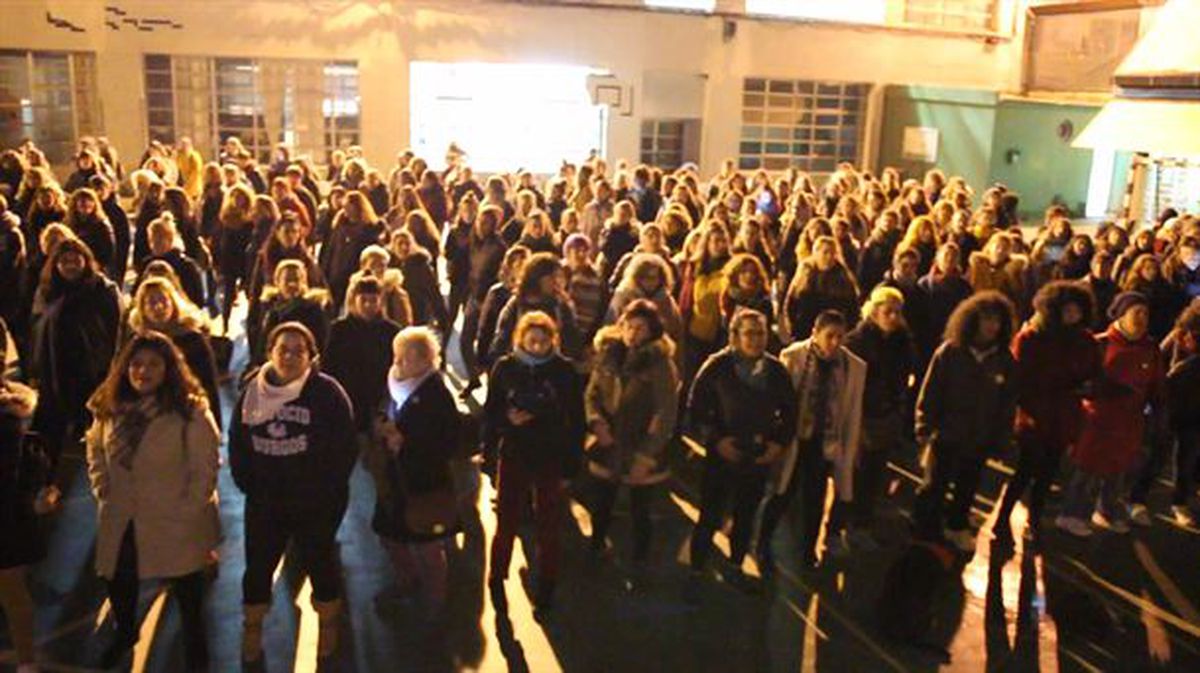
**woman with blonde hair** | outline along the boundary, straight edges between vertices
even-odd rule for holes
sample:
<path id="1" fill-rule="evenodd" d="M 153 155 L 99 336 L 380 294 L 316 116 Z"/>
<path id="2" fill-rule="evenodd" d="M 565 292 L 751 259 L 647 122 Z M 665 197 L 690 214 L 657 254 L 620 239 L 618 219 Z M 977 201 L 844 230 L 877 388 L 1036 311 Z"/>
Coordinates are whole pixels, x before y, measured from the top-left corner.
<path id="1" fill-rule="evenodd" d="M 683 322 L 678 306 L 670 292 L 672 284 L 672 271 L 668 263 L 659 256 L 651 253 L 635 253 L 625 268 L 624 273 L 609 303 L 605 319 L 605 325 L 615 324 L 624 313 L 627 307 L 635 301 L 642 299 L 650 301 L 656 308 L 666 334 L 673 340 L 681 338 L 683 331 Z"/>
<path id="2" fill-rule="evenodd" d="M 940 240 L 936 224 L 932 218 L 926 215 L 919 215 L 912 220 L 908 227 L 905 235 L 897 248 L 901 249 L 908 248 L 916 250 L 919 255 L 917 275 L 925 275 L 931 268 Z"/>
<path id="3" fill-rule="evenodd" d="M 180 351 L 188 368 L 201 384 L 207 397 L 209 409 L 219 424 L 222 420 L 216 360 L 209 338 L 210 326 L 206 314 L 184 297 L 178 288 L 166 277 L 147 278 L 138 288 L 126 321 L 127 329 L 121 341 L 126 343 L 137 335 L 153 331 L 166 335 Z"/>
<path id="4" fill-rule="evenodd" d="M 460 420 L 456 404 L 440 372 L 441 349 L 436 332 L 426 327 L 408 327 L 396 334 L 390 345 L 392 358 L 385 376 L 384 412 L 375 423 L 374 438 L 365 457 L 375 481 L 377 497 L 372 525 L 392 560 L 400 595 L 420 591 L 427 618 L 439 619 L 446 600 L 447 560 L 445 540 L 458 531 L 458 514 L 451 466 Z"/>
<path id="5" fill-rule="evenodd" d="M 329 328 L 329 315 L 327 308 L 330 300 L 328 291 L 320 288 L 311 288 L 308 282 L 306 267 L 299 260 L 285 260 L 276 267 L 273 284 L 264 288 L 262 299 L 263 312 L 262 326 L 257 333 L 268 336 L 276 326 L 289 322 L 297 322 L 305 326 L 315 339 L 318 350 L 323 351 L 327 340 Z M 252 346 L 252 362 L 261 363 L 267 356 L 267 345 L 264 340 Z"/>
<path id="6" fill-rule="evenodd" d="M 112 668 L 126 657 L 138 639 L 137 606 L 140 580 L 153 578 L 168 581 L 181 609 L 187 670 L 207 670 L 208 658 L 203 611 L 204 573 L 219 542 L 220 528 L 216 494 L 220 433 L 207 404 L 205 393 L 168 337 L 153 331 L 135 336 L 114 361 L 107 377 L 87 404 L 95 419 L 87 435 L 87 464 L 92 493 L 99 504 L 95 562 L 97 572 L 105 578 L 118 636 L 103 655 L 102 668 Z"/>

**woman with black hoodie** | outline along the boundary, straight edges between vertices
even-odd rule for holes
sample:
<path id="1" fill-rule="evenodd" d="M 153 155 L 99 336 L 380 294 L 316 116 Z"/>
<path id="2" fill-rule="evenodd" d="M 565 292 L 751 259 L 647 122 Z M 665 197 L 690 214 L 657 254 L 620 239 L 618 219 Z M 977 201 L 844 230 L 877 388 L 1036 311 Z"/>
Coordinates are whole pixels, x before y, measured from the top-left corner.
<path id="1" fill-rule="evenodd" d="M 484 454 L 499 455 L 497 510 L 497 527 L 492 543 L 488 585 L 498 612 L 506 605 L 504 588 L 515 538 L 533 491 L 537 552 L 536 557 L 537 579 L 534 601 L 535 617 L 540 618 L 550 608 L 560 566 L 562 517 L 565 500 L 563 481 L 574 475 L 580 466 L 585 427 L 583 386 L 572 364 L 559 353 L 559 329 L 553 318 L 539 310 L 522 314 L 511 336 L 512 353 L 499 358 L 490 376 L 482 430 Z"/>
<path id="2" fill-rule="evenodd" d="M 351 403 L 338 381 L 312 367 L 318 352 L 314 335 L 300 323 L 290 322 L 275 327 L 267 337 L 268 362 L 250 375 L 230 423 L 229 458 L 235 485 L 245 494 L 245 543 L 246 567 L 243 579 L 244 624 L 241 659 L 249 664 L 262 660 L 262 626 L 270 605 L 273 572 L 291 541 L 313 584 L 313 606 L 319 618 L 318 658 L 325 661 L 336 649 L 342 593 L 335 535 L 345 513 L 349 494 L 348 478 L 358 455 L 356 444 L 345 441 L 355 433 Z"/>
<path id="3" fill-rule="evenodd" d="M 386 392 L 385 382 L 388 368 L 392 360 L 392 341 L 401 326 L 384 316 L 383 303 L 384 288 L 382 281 L 370 274 L 355 278 L 347 292 L 347 314 L 333 323 L 330 328 L 328 346 L 322 360 L 322 369 L 342 384 L 353 403 L 357 426 L 360 432 L 366 432 Z"/>
<path id="4" fill-rule="evenodd" d="M 32 426 L 47 438 L 56 458 L 68 440 L 77 440 L 87 428 L 90 420 L 86 407 L 87 400 L 104 379 L 116 349 L 120 317 L 120 297 L 117 289 L 99 270 L 89 248 L 78 239 L 70 238 L 59 243 L 44 266 L 39 290 L 44 306 L 34 327 L 31 349 L 33 360 L 32 374 L 40 397 Z"/>

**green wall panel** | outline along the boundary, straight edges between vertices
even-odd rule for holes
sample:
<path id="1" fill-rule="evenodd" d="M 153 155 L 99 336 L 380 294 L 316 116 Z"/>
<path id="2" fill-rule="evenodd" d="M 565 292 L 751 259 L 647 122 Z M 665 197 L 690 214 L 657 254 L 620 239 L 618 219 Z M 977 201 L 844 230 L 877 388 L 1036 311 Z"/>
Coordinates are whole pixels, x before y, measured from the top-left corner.
<path id="1" fill-rule="evenodd" d="M 989 175 L 991 182 L 1003 182 L 1021 196 L 1021 215 L 1030 224 L 1037 224 L 1045 208 L 1053 203 L 1064 203 L 1077 218 L 1083 215 L 1092 160 L 1092 151 L 1070 147 L 1071 140 L 1082 131 L 1098 111 L 1099 107 L 1063 105 L 1023 101 L 1002 101 L 997 108 Z M 1059 128 L 1068 121 L 1073 129 L 1069 138 L 1059 138 Z M 1011 161 L 1012 152 L 1020 155 Z"/>

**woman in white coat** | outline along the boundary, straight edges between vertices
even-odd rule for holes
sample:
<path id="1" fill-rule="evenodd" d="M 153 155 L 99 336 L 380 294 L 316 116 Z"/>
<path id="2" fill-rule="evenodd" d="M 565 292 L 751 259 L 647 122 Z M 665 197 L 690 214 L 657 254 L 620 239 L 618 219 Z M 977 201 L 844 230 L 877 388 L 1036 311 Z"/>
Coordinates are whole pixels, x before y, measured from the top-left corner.
<path id="1" fill-rule="evenodd" d="M 138 638 L 137 600 L 140 579 L 158 579 L 170 582 L 181 609 L 187 671 L 207 670 L 208 659 L 202 609 L 206 567 L 220 538 L 215 483 L 219 462 L 219 433 L 202 387 L 171 340 L 161 333 L 150 331 L 134 336 L 114 361 L 106 379 L 88 403 L 95 420 L 87 436 L 88 470 L 92 492 L 98 503 L 96 570 L 106 581 L 118 637 L 105 652 L 101 666 L 111 669 L 126 658 Z"/>

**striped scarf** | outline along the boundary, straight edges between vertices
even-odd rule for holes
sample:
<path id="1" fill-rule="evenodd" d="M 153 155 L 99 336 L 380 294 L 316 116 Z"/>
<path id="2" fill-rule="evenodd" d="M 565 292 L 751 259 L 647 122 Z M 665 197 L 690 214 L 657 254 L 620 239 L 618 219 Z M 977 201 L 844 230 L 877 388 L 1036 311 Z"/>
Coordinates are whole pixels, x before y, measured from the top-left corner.
<path id="1" fill-rule="evenodd" d="M 112 459 L 125 468 L 131 470 L 137 449 L 148 427 L 160 411 L 156 395 L 142 396 L 137 402 L 123 404 L 115 415 L 112 436 Z"/>

